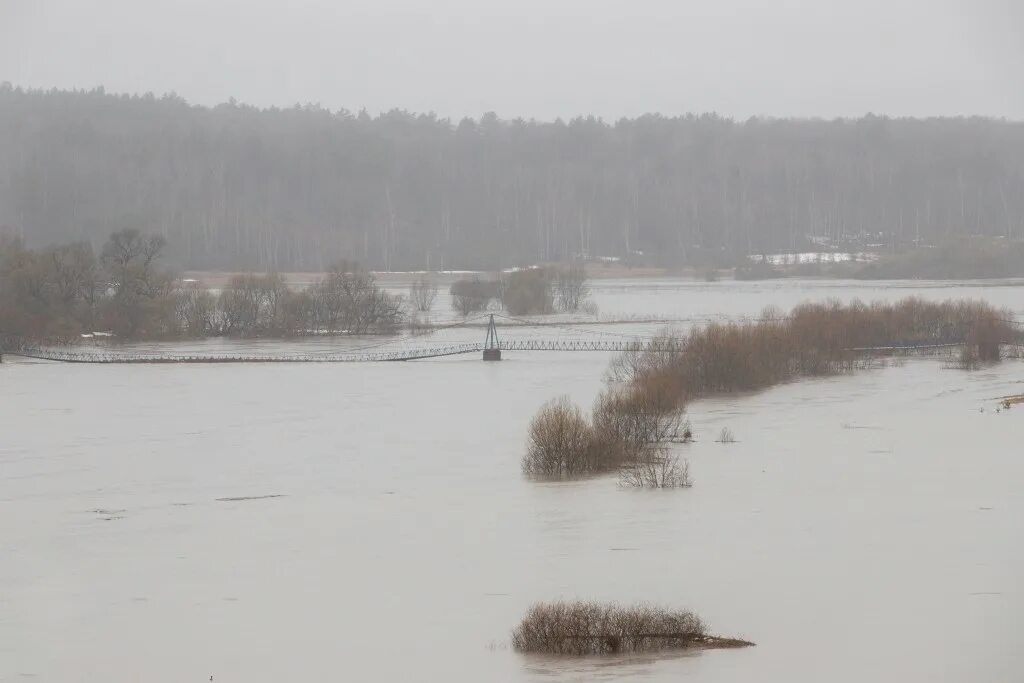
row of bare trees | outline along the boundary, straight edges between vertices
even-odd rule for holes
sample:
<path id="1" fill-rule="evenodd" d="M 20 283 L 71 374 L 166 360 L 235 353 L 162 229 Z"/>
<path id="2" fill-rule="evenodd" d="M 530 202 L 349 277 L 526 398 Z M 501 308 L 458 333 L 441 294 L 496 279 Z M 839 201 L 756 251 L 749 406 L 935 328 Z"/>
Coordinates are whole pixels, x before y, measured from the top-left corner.
<path id="1" fill-rule="evenodd" d="M 27 249 L 20 239 L 0 236 L 0 330 L 12 334 L 35 338 L 70 339 L 82 332 L 97 329 L 112 330 L 125 337 L 164 336 L 175 327 L 173 295 L 175 280 L 159 263 L 167 242 L 162 237 L 144 235 L 136 230 L 127 229 L 114 232 L 103 246 L 98 259 L 89 243 L 77 243 L 52 246 L 37 250 Z"/>
<path id="2" fill-rule="evenodd" d="M 669 332 L 650 344 L 622 354 L 613 361 L 609 376 L 632 385 L 656 384 L 661 392 L 677 396 L 680 401 L 723 392 L 759 389 L 803 376 L 827 375 L 850 371 L 868 355 L 886 355 L 908 348 L 966 345 L 984 362 L 999 361 L 1003 345 L 1020 339 L 1010 311 L 998 309 L 982 301 L 958 301 L 930 302 L 913 296 L 894 303 L 878 302 L 867 304 L 857 301 L 847 304 L 836 301 L 798 305 L 787 315 L 775 307 L 765 309 L 758 319 L 742 322 L 710 324 L 687 333 Z"/>
<path id="3" fill-rule="evenodd" d="M 355 263 L 342 261 L 334 264 L 324 276 L 305 289 L 292 290 L 278 274 L 244 274 L 233 276 L 217 297 L 195 285 L 188 286 L 176 291 L 182 329 L 192 336 L 219 334 L 234 336 L 248 336 L 326 334 L 361 334 L 393 331 L 404 319 L 403 299 L 386 292 L 376 284 L 374 275 Z"/>
<path id="4" fill-rule="evenodd" d="M 0 333 L 42 340 L 71 340 L 81 334 L 97 330 L 110 331 L 123 338 L 165 338 L 222 335 L 242 336 L 390 332 L 404 320 L 404 301 L 378 287 L 373 274 L 355 262 L 337 261 L 322 278 L 301 291 L 290 288 L 279 274 L 242 274 L 233 276 L 218 296 L 195 281 L 179 281 L 161 261 L 166 245 L 163 237 L 144 235 L 133 229 L 113 233 L 97 258 L 89 244 L 77 243 L 31 251 L 17 239 L 0 238 Z"/>
<path id="5" fill-rule="evenodd" d="M 462 315 L 467 316 L 487 309 L 492 301 L 498 301 L 505 310 L 514 315 L 546 314 L 556 312 L 575 312 L 586 306 L 589 290 L 585 267 L 578 262 L 561 266 L 543 266 L 514 271 L 498 279 L 484 281 L 478 277 L 455 281 L 450 288 L 453 309 Z"/>

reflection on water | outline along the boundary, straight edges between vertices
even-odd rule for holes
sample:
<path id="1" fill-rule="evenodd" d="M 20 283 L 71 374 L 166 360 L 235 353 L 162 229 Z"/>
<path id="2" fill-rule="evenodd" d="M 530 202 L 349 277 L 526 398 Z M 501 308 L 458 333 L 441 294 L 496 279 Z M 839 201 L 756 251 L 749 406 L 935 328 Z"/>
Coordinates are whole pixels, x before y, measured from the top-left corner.
<path id="1" fill-rule="evenodd" d="M 518 475 L 526 424 L 541 402 L 563 392 L 587 406 L 599 389 L 608 354 L 510 354 L 499 364 L 471 357 L 396 364 L 309 366 L 83 366 L 14 360 L 0 365 L 0 680 L 95 681 L 312 681 L 335 680 L 476 681 L 694 680 L 705 681 L 1013 681 L 1024 668 L 1020 636 L 1024 458 L 1024 406 L 996 414 L 992 398 L 1023 391 L 1024 364 L 1013 361 L 974 373 L 947 370 L 935 359 L 694 403 L 689 411 L 698 442 L 680 447 L 691 462 L 694 488 L 680 491 L 620 490 L 614 476 L 567 483 L 532 483 Z M 757 648 L 625 658 L 564 659 L 520 656 L 507 648 L 509 632 L 531 602 L 558 598 L 654 602 L 697 610 L 716 632 L 754 640 Z M 618 283 L 594 286 L 601 309 L 670 312 L 757 311 L 763 304 L 847 294 L 826 284 L 683 285 Z M 959 296 L 960 289 L 870 286 L 884 295 Z M 970 288 L 970 295 L 1020 307 L 1019 288 Z M 723 426 L 736 433 L 737 444 L 714 442 Z"/>

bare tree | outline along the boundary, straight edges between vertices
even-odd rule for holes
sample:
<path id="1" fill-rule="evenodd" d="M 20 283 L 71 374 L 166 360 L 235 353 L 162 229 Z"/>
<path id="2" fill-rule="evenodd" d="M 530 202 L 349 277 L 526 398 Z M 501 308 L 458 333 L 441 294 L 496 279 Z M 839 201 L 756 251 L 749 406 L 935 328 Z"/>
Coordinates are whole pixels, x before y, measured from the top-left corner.
<path id="1" fill-rule="evenodd" d="M 185 282 L 175 292 L 175 305 L 176 317 L 181 330 L 186 336 L 195 337 L 204 337 L 217 330 L 218 315 L 217 300 L 210 291 L 197 282 Z"/>
<path id="2" fill-rule="evenodd" d="M 437 296 L 439 289 L 436 280 L 432 277 L 428 275 L 422 275 L 415 280 L 410 287 L 410 292 L 409 299 L 414 309 L 420 312 L 430 312 Z"/>
<path id="3" fill-rule="evenodd" d="M 502 284 L 501 296 L 502 304 L 512 315 L 541 314 L 548 314 L 554 310 L 554 305 L 552 289 L 552 272 L 547 268 L 530 268 L 510 273 Z"/>
<path id="4" fill-rule="evenodd" d="M 151 296 L 166 288 L 169 276 L 155 267 L 166 246 L 166 241 L 161 235 L 143 235 L 140 231 L 133 229 L 125 229 L 111 234 L 101 253 L 101 260 L 113 286 L 119 294 L 142 294 Z"/>
<path id="5" fill-rule="evenodd" d="M 125 229 L 112 234 L 102 249 L 101 260 L 113 294 L 106 307 L 106 319 L 111 328 L 125 337 L 169 335 L 174 324 L 173 275 L 158 265 L 167 241 L 160 235 L 145 235 L 134 229 Z"/>
<path id="6" fill-rule="evenodd" d="M 482 281 L 478 276 L 468 280 L 458 280 L 452 283 L 450 290 L 452 308 L 464 317 L 486 309 L 492 299 L 501 293 L 501 282 L 493 281 Z"/>
<path id="7" fill-rule="evenodd" d="M 255 274 L 244 274 L 234 276 L 222 290 L 218 302 L 221 314 L 224 334 L 244 336 L 254 334 L 258 331 L 261 319 L 262 297 L 260 276 Z"/>
<path id="8" fill-rule="evenodd" d="M 596 469 L 593 457 L 593 436 L 590 426 L 578 407 L 571 402 L 568 397 L 563 396 L 547 402 L 530 423 L 528 447 L 522 463 L 524 474 L 555 477 L 579 475 Z"/>
<path id="9" fill-rule="evenodd" d="M 467 294 L 452 294 L 452 308 L 464 317 L 485 310 L 487 306 L 487 300 Z"/>
<path id="10" fill-rule="evenodd" d="M 587 280 L 585 268 L 582 264 L 575 263 L 557 270 L 554 285 L 558 310 L 566 312 L 574 312 L 580 309 L 589 294 L 589 289 L 586 284 Z"/>

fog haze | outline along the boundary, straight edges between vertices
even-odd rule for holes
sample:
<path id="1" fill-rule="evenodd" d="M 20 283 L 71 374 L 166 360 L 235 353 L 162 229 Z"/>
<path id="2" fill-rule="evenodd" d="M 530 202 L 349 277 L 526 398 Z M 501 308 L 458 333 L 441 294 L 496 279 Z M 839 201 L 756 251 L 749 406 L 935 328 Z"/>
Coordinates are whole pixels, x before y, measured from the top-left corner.
<path id="1" fill-rule="evenodd" d="M 404 0 L 331 2 L 319 0 L 283 3 L 266 0 L 203 2 L 196 0 L 109 0 L 104 2 L 1 0 L 0 16 L 0 79 L 30 87 L 87 88 L 101 85 L 114 92 L 176 92 L 193 103 L 212 104 L 232 98 L 262 106 L 317 102 L 329 108 L 430 111 L 455 118 L 494 110 L 504 117 L 551 118 L 590 114 L 611 118 L 657 112 L 716 111 L 727 116 L 858 116 L 867 112 L 912 116 L 976 114 L 1024 119 L 1024 48 L 1020 39 L 1024 10 L 1009 0 L 920 0 L 844 2 L 756 2 L 749 0 L 540 1 L 504 3 L 445 0 L 425 4 Z"/>

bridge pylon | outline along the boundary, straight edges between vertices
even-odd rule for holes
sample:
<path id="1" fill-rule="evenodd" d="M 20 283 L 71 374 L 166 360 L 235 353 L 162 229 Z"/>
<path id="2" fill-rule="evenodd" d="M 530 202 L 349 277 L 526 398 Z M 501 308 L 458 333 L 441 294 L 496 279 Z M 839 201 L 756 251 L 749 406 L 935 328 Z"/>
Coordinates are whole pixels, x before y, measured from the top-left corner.
<path id="1" fill-rule="evenodd" d="M 483 361 L 501 361 L 501 352 L 497 334 L 495 322 L 493 313 L 491 314 L 487 330 L 487 334 L 483 351 Z"/>

